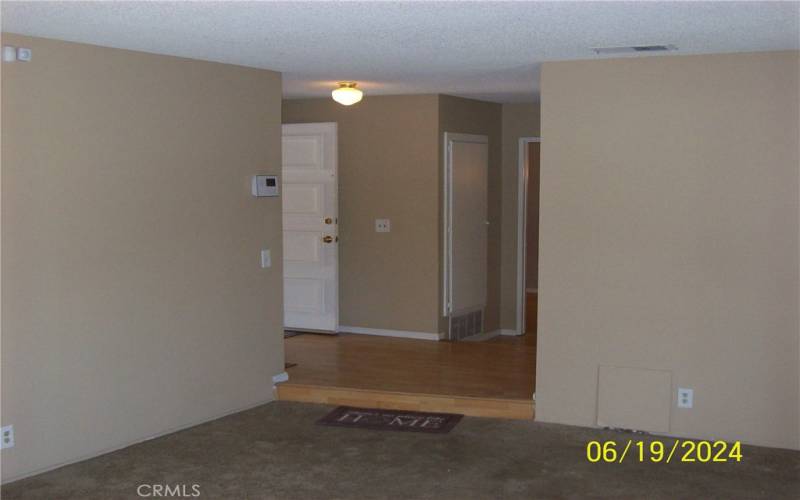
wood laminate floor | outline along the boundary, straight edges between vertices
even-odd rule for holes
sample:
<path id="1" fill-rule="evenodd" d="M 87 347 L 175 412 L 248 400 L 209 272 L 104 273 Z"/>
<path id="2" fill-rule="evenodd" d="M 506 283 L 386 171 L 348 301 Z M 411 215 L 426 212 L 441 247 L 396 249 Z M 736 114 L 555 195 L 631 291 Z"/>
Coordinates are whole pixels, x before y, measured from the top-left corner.
<path id="1" fill-rule="evenodd" d="M 535 347 L 524 343 L 476 342 L 442 342 L 348 334 L 333 337 L 307 334 L 286 339 L 286 361 L 298 365 L 287 370 L 291 383 L 411 393 L 488 398 L 533 399 L 535 372 Z"/>
<path id="2" fill-rule="evenodd" d="M 533 398 L 535 384 L 536 338 L 535 326 L 536 295 L 528 296 L 527 312 L 530 320 L 525 335 L 517 337 L 499 337 L 483 342 L 441 342 L 364 335 L 342 334 L 335 336 L 306 334 L 285 338 L 286 363 L 297 365 L 288 367 L 289 381 L 278 385 L 278 399 L 329 404 L 430 411 L 456 412 L 474 416 L 488 416 L 512 418 L 532 418 L 534 409 Z"/>

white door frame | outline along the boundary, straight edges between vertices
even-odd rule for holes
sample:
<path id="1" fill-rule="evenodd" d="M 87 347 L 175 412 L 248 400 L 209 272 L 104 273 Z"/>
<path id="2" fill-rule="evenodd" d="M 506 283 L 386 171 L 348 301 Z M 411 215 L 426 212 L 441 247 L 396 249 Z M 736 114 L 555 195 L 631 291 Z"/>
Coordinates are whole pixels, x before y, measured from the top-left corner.
<path id="1" fill-rule="evenodd" d="M 482 135 L 469 134 L 445 132 L 443 140 L 443 172 L 444 176 L 443 209 L 444 222 L 443 227 L 443 316 L 447 317 L 452 311 L 452 278 L 451 274 L 452 256 L 452 151 L 451 142 L 468 142 L 484 144 L 488 144 L 488 136 Z"/>
<path id="2" fill-rule="evenodd" d="M 524 334 L 525 321 L 526 267 L 527 212 L 529 169 L 528 147 L 529 143 L 541 143 L 541 137 L 523 137 L 519 139 L 518 154 L 518 195 L 517 218 L 517 272 L 516 315 L 516 335 Z"/>

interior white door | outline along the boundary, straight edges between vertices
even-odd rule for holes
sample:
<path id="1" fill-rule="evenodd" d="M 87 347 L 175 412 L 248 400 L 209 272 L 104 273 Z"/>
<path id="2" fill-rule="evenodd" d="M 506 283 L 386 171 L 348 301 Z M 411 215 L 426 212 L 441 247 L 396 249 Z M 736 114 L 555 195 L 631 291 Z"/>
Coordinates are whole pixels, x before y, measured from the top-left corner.
<path id="1" fill-rule="evenodd" d="M 485 307 L 486 303 L 487 277 L 488 211 L 488 138 L 484 136 L 448 133 L 445 137 L 447 152 L 446 171 L 446 232 L 446 252 L 445 315 Z"/>
<path id="2" fill-rule="evenodd" d="M 337 170 L 337 124 L 333 123 L 283 124 L 282 147 L 284 274 L 284 322 L 286 328 L 306 330 L 336 331 L 338 327 L 338 235 Z"/>

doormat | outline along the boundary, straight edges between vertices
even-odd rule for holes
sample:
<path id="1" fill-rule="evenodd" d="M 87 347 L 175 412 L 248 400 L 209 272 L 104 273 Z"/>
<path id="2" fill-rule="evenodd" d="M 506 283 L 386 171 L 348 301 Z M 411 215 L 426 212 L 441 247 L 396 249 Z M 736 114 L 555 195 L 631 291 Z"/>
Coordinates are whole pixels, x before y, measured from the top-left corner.
<path id="1" fill-rule="evenodd" d="M 456 414 L 363 408 L 340 406 L 315 423 L 323 425 L 382 430 L 439 433 L 447 433 L 462 419 L 463 415 Z"/>

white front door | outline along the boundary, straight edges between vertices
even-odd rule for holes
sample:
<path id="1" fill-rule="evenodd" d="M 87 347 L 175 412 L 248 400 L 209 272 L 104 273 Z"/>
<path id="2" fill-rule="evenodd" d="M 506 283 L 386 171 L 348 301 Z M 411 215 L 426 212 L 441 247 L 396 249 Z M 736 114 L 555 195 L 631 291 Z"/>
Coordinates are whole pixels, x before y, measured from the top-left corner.
<path id="1" fill-rule="evenodd" d="M 286 328 L 306 330 L 336 331 L 338 327 L 338 254 L 337 151 L 337 124 L 333 123 L 283 124 L 282 152 L 284 271 L 284 322 Z"/>

